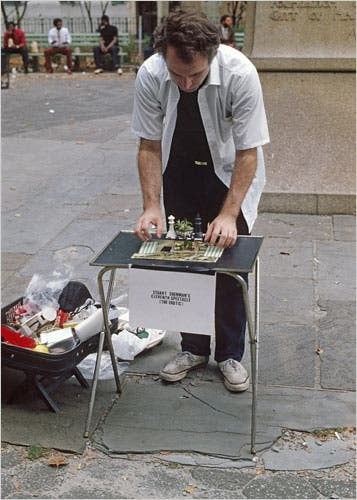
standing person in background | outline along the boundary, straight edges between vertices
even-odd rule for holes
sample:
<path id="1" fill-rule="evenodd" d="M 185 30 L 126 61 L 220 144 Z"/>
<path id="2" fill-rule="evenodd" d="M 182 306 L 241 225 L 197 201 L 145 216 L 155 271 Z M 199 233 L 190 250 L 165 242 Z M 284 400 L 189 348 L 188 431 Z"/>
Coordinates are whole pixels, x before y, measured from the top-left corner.
<path id="1" fill-rule="evenodd" d="M 233 25 L 233 19 L 231 16 L 227 15 L 223 15 L 220 19 L 219 31 L 220 39 L 220 43 L 228 45 L 232 47 L 235 47 L 235 41 Z"/>
<path id="2" fill-rule="evenodd" d="M 26 39 L 24 31 L 19 28 L 17 28 L 14 22 L 10 22 L 7 24 L 7 28 L 4 34 L 4 46 L 2 52 L 2 74 L 3 72 L 3 68 L 7 67 L 10 54 L 21 54 L 23 62 L 24 68 L 24 72 L 28 74 L 28 63 L 29 65 L 28 51 L 26 45 Z"/>
<path id="3" fill-rule="evenodd" d="M 118 30 L 114 25 L 110 25 L 110 21 L 108 15 L 103 15 L 101 19 L 101 26 L 99 27 L 100 41 L 100 45 L 94 48 L 93 50 L 96 68 L 94 72 L 96 74 L 102 73 L 104 70 L 104 61 L 103 61 L 105 54 L 110 54 L 112 58 L 113 69 L 117 71 L 119 75 L 123 73 L 122 72 L 120 61 L 118 38 Z"/>
<path id="4" fill-rule="evenodd" d="M 48 41 L 51 47 L 44 51 L 45 59 L 45 68 L 48 73 L 54 73 L 51 65 L 51 57 L 56 54 L 61 54 L 66 55 L 67 74 L 72 74 L 72 51 L 70 46 L 71 42 L 71 36 L 67 28 L 62 26 L 62 19 L 56 18 L 53 22 L 54 26 L 55 27 L 51 28 L 48 34 Z"/>
<path id="5" fill-rule="evenodd" d="M 143 198 L 143 212 L 135 225 L 135 233 L 143 241 L 151 238 L 151 225 L 155 226 L 157 238 L 163 234 L 163 219 L 161 209 L 161 189 L 167 217 L 172 214 L 178 219 L 194 220 L 196 213 L 200 214 L 205 233 L 205 243 L 222 248 L 230 248 L 236 243 L 238 235 L 249 235 L 256 218 L 258 205 L 265 181 L 265 170 L 262 146 L 269 142 L 269 136 L 260 81 L 255 67 L 241 52 L 220 43 L 218 29 L 201 12 L 172 12 L 155 32 L 155 53 L 142 64 L 136 76 L 132 128 L 139 141 L 138 166 Z M 216 285 L 215 320 L 215 358 L 227 389 L 233 392 L 245 391 L 249 386 L 249 375 L 241 363 L 245 345 L 246 318 L 242 290 L 234 278 L 218 274 Z M 210 336 L 182 332 L 181 351 L 161 370 L 160 376 L 164 381 L 173 382 L 183 379 L 190 370 L 207 363 L 210 353 Z"/>

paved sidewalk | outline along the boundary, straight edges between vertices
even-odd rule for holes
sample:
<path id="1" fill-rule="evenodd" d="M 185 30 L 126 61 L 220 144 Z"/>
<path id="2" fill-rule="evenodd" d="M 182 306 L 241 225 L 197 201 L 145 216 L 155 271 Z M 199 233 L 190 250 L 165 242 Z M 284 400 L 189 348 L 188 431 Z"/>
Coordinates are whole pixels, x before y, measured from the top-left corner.
<path id="1" fill-rule="evenodd" d="M 54 394 L 62 409 L 56 416 L 46 410 L 41 402 L 29 397 L 12 405 L 2 405 L 3 468 L 2 498 L 294 498 L 354 498 L 355 419 L 355 217 L 348 215 L 321 215 L 261 213 L 253 232 L 265 236 L 261 256 L 261 336 L 259 349 L 258 462 L 253 462 L 247 452 L 250 392 L 236 396 L 225 391 L 214 363 L 178 384 L 165 386 L 157 378 L 158 371 L 179 345 L 179 334 L 170 331 L 163 344 L 130 363 L 122 398 L 115 397 L 113 380 L 100 382 L 94 421 L 95 433 L 87 444 L 82 436 L 89 394 L 70 380 Z M 49 280 L 54 271 L 85 283 L 96 296 L 96 270 L 87 263 L 121 229 L 132 229 L 142 205 L 136 168 L 136 142 L 129 129 L 134 76 L 126 74 L 121 77 L 106 75 L 99 79 L 91 75 L 62 75 L 19 77 L 2 97 L 2 300 L 3 306 L 23 294 L 33 274 L 38 273 Z M 127 294 L 127 273 L 120 271 L 115 282 L 115 295 Z M 43 456 L 33 461 L 26 458 L 36 444 L 42 449 Z M 19 375 L 7 372 L 5 396 Z M 58 467 L 48 466 L 52 456 Z M 249 367 L 248 348 L 244 362 Z"/>

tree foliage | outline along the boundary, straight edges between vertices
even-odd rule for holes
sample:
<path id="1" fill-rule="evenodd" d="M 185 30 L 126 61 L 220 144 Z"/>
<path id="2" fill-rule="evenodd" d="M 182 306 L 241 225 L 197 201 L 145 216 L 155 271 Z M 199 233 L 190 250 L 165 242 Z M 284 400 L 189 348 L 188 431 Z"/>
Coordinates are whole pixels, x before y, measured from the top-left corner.
<path id="1" fill-rule="evenodd" d="M 233 25 L 239 28 L 241 26 L 243 18 L 247 3 L 247 1 L 230 1 L 232 2 L 227 2 L 228 11 L 229 15 L 231 15 L 233 19 Z"/>
<path id="2" fill-rule="evenodd" d="M 25 14 L 28 5 L 28 1 L 12 1 L 14 2 L 1 1 L 1 9 L 5 25 L 6 27 L 9 21 L 14 21 L 19 28 L 21 26 L 21 22 Z"/>

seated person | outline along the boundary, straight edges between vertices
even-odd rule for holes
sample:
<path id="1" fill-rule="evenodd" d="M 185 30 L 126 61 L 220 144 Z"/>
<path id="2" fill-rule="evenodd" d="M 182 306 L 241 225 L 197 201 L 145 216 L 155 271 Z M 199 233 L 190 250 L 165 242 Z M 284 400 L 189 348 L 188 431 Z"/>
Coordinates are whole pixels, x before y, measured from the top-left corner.
<path id="1" fill-rule="evenodd" d="M 228 45 L 232 47 L 235 47 L 235 39 L 233 25 L 233 20 L 232 16 L 228 15 L 223 15 L 220 19 L 219 31 L 220 39 L 220 43 Z"/>
<path id="2" fill-rule="evenodd" d="M 4 34 L 4 46 L 2 50 L 2 62 L 1 73 L 4 74 L 7 70 L 8 66 L 8 62 L 10 54 L 16 53 L 21 54 L 23 62 L 24 68 L 24 72 L 28 74 L 28 63 L 29 65 L 28 51 L 26 45 L 26 40 L 25 33 L 19 28 L 17 28 L 14 22 L 10 22 L 7 24 L 7 28 Z"/>
<path id="3" fill-rule="evenodd" d="M 96 68 L 94 72 L 96 74 L 103 72 L 104 68 L 104 58 L 105 54 L 110 54 L 112 58 L 112 65 L 114 70 L 117 70 L 118 74 L 122 74 L 122 70 L 120 66 L 120 61 L 118 39 L 118 29 L 114 26 L 110 25 L 109 18 L 107 15 L 103 15 L 101 19 L 101 25 L 99 28 L 100 41 L 100 45 L 93 48 L 94 59 Z"/>
<path id="4" fill-rule="evenodd" d="M 62 19 L 56 18 L 53 22 L 54 26 L 55 27 L 51 28 L 48 34 L 48 41 L 51 47 L 44 51 L 45 59 L 45 68 L 48 73 L 52 73 L 53 71 L 51 64 L 51 57 L 56 54 L 61 54 L 66 55 L 67 73 L 70 74 L 72 73 L 72 51 L 70 47 L 71 41 L 71 36 L 67 28 L 62 26 Z"/>

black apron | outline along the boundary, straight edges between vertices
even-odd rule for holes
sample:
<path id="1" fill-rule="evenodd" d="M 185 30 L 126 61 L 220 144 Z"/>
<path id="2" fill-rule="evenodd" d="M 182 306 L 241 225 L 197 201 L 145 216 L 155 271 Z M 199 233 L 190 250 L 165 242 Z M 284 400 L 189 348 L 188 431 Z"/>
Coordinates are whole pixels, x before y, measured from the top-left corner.
<path id="1" fill-rule="evenodd" d="M 180 91 L 180 98 L 177 109 L 177 118 L 168 164 L 163 177 L 163 184 L 164 204 L 167 218 L 171 214 L 175 216 L 176 220 L 186 218 L 193 223 L 197 213 L 201 214 L 203 231 L 206 231 L 207 223 L 213 220 L 218 214 L 227 193 L 228 189 L 215 174 L 214 168 L 197 100 L 199 90 L 189 93 Z"/>

